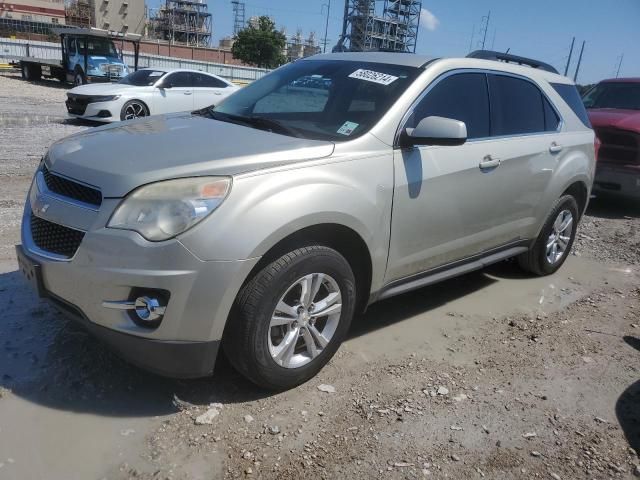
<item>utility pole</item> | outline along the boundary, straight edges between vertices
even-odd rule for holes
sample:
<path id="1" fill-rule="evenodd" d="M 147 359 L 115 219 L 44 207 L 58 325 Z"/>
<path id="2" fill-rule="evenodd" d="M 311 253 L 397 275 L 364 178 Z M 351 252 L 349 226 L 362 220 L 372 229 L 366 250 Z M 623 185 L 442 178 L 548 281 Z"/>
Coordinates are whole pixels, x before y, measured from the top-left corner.
<path id="1" fill-rule="evenodd" d="M 473 25 L 472 28 L 472 32 L 469 49 L 469 52 L 471 52 L 473 48 L 473 42 L 475 34 L 475 25 Z"/>
<path id="2" fill-rule="evenodd" d="M 486 18 L 486 23 L 484 27 L 484 33 L 482 43 L 482 50 L 486 49 L 485 48 L 486 39 L 490 21 L 490 17 L 491 11 L 489 11 L 487 16 L 482 18 L 485 20 Z"/>
<path id="3" fill-rule="evenodd" d="M 331 4 L 331 0 L 328 0 L 328 4 L 323 4 L 321 10 L 326 6 L 327 11 L 326 16 L 325 30 L 323 42 L 323 53 L 326 53 L 326 50 L 328 42 L 328 28 L 330 12 Z"/>
<path id="4" fill-rule="evenodd" d="M 575 81 L 573 82 L 577 82 L 577 79 L 579 71 L 581 64 L 581 62 L 583 55 L 585 45 L 585 41 L 583 39 L 582 45 L 579 56 L 578 61 L 575 72 L 573 80 Z"/>
<path id="5" fill-rule="evenodd" d="M 575 35 L 572 40 L 569 54 L 566 65 L 564 73 L 565 76 L 567 76 L 569 67 L 575 42 Z"/>
<path id="6" fill-rule="evenodd" d="M 620 59 L 618 65 L 615 77 L 618 78 L 619 76 L 622 63 L 624 57 L 624 53 L 620 55 Z"/>
<path id="7" fill-rule="evenodd" d="M 493 37 L 492 36 L 491 50 L 494 50 L 495 41 L 497 29 L 494 28 Z"/>

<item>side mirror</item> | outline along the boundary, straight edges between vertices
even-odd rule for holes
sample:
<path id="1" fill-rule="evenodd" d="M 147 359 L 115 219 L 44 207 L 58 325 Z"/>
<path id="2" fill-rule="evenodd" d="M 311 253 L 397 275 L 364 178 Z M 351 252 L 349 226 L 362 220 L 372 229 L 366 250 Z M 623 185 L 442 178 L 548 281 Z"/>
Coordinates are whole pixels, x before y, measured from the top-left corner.
<path id="1" fill-rule="evenodd" d="M 158 88 L 163 89 L 168 89 L 172 88 L 172 86 L 171 82 L 162 82 L 158 87 Z"/>
<path id="2" fill-rule="evenodd" d="M 401 142 L 401 147 L 407 147 L 419 145 L 432 145 L 455 146 L 464 144 L 467 139 L 467 133 L 466 124 L 461 121 L 443 117 L 435 116 L 430 116 L 421 120 L 415 128 L 408 128 L 402 133 Z"/>

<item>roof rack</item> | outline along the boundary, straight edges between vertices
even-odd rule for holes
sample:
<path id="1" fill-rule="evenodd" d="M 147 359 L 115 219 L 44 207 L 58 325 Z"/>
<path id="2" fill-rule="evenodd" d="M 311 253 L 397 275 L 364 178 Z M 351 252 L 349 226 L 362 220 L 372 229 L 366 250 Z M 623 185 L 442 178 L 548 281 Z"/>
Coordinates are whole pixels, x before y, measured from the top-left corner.
<path id="1" fill-rule="evenodd" d="M 486 50 L 477 50 L 468 54 L 466 58 L 473 58 L 489 60 L 501 61 L 509 63 L 516 63 L 522 65 L 527 65 L 531 67 L 558 74 L 559 72 L 552 66 L 546 63 L 537 60 L 501 52 Z"/>

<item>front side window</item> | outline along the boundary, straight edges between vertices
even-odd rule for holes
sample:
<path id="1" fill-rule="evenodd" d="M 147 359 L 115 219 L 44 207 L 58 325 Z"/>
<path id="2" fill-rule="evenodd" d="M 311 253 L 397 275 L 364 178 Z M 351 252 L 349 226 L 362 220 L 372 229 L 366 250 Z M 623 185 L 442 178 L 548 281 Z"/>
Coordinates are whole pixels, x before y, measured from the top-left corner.
<path id="1" fill-rule="evenodd" d="M 193 75 L 189 72 L 175 72 L 168 75 L 164 81 L 164 84 L 173 88 L 177 88 L 186 87 L 188 88 L 193 87 Z"/>
<path id="2" fill-rule="evenodd" d="M 422 119 L 431 116 L 438 116 L 463 121 L 466 125 L 468 139 L 489 137 L 490 133 L 490 123 L 489 100 L 485 73 L 458 73 L 445 78 L 437 83 L 425 96 L 414 109 L 405 126 L 409 128 L 415 128 Z"/>
<path id="3" fill-rule="evenodd" d="M 516 135 L 520 134 L 537 133 L 546 131 L 544 97 L 538 87 L 529 81 L 509 76 L 492 74 L 488 75 L 491 101 L 491 136 Z M 550 117 L 550 123 L 554 123 Z"/>
<path id="4" fill-rule="evenodd" d="M 254 125 L 259 128 L 279 127 L 280 133 L 312 139 L 325 139 L 335 141 L 345 141 L 362 135 L 375 125 L 406 90 L 422 70 L 416 67 L 349 60 L 302 60 L 285 65 L 237 92 L 213 110 L 212 118 Z"/>

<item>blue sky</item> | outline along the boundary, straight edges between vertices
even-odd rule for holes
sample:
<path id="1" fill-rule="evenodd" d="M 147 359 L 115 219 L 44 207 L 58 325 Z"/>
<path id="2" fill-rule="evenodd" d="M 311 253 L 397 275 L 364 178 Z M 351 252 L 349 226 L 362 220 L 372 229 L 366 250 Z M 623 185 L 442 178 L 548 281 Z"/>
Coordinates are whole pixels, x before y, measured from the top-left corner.
<path id="1" fill-rule="evenodd" d="M 577 38 L 569 74 L 573 76 L 582 40 L 586 41 L 585 51 L 578 79 L 578 83 L 592 83 L 615 75 L 619 55 L 624 54 L 620 76 L 640 76 L 640 0 L 453 0 L 425 0 L 422 7 L 426 9 L 419 35 L 417 53 L 435 56 L 463 56 L 468 53 L 474 28 L 473 49 L 477 48 L 482 17 L 491 11 L 491 19 L 485 47 L 503 51 L 510 47 L 512 53 L 539 59 L 551 63 L 563 73 L 572 37 Z M 325 17 L 322 6 L 330 0 L 246 0 L 246 16 L 267 15 L 274 17 L 278 26 L 284 26 L 291 35 L 300 27 L 305 35 L 314 30 L 320 39 L 324 34 Z M 223 37 L 231 34 L 233 22 L 232 6 L 229 0 L 208 0 L 210 10 L 213 14 L 214 46 Z M 332 0 L 328 36 L 333 47 L 341 30 L 344 0 Z M 146 0 L 150 8 L 158 6 L 162 0 Z"/>

